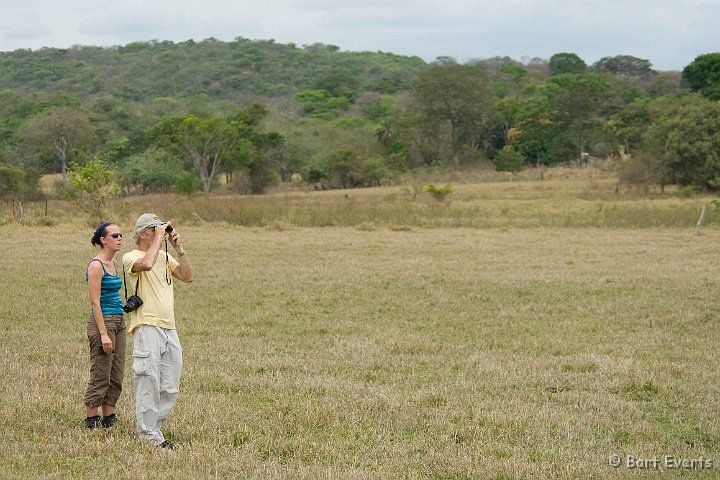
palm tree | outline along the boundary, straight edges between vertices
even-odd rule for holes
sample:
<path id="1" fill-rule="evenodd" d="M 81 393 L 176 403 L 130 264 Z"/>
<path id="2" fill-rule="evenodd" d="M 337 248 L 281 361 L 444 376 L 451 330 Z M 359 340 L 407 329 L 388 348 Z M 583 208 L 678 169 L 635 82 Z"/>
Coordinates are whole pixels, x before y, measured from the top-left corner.
<path id="1" fill-rule="evenodd" d="M 393 143 L 395 136 L 389 121 L 384 121 L 381 126 L 376 129 L 376 136 L 379 142 L 387 148 Z"/>

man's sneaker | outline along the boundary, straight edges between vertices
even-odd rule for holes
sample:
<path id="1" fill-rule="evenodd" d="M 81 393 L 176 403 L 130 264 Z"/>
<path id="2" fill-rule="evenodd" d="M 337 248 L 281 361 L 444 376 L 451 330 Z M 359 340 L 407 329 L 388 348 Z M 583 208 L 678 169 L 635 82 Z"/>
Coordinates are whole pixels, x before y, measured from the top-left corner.
<path id="1" fill-rule="evenodd" d="M 101 423 L 101 419 L 99 415 L 95 415 L 97 416 L 86 417 L 85 421 L 85 425 L 87 429 L 96 429 L 100 427 Z"/>
<path id="2" fill-rule="evenodd" d="M 175 450 L 176 448 L 176 446 L 172 443 L 168 441 L 163 441 L 159 446 L 159 447 L 171 450 Z"/>
<path id="3" fill-rule="evenodd" d="M 110 415 L 103 417 L 102 422 L 102 427 L 105 428 L 109 428 L 115 425 L 117 421 L 117 417 L 115 413 L 110 414 Z"/>

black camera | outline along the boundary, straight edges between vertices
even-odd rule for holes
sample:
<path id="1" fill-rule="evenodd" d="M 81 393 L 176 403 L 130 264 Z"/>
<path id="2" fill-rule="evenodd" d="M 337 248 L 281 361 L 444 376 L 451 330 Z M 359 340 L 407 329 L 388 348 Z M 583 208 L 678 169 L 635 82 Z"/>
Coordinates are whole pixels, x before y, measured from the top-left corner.
<path id="1" fill-rule="evenodd" d="M 139 308 L 143 303 L 142 299 L 136 295 L 131 295 L 127 300 L 126 304 L 123 306 L 123 310 L 127 313 L 129 313 Z"/>
<path id="2" fill-rule="evenodd" d="M 173 227 L 171 225 L 167 225 L 166 229 L 165 230 L 167 234 L 168 232 L 168 234 L 172 232 L 173 231 Z"/>

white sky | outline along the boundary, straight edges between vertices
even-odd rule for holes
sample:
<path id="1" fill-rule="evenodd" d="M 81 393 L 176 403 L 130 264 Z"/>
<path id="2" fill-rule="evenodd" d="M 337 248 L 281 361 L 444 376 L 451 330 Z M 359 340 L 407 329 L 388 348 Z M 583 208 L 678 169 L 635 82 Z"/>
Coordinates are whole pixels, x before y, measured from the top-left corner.
<path id="1" fill-rule="evenodd" d="M 720 0 L 336 0 L 0 0 L 0 51 L 10 51 L 21 48 L 64 47 L 75 45 L 111 46 L 156 39 L 177 42 L 192 39 L 196 41 L 211 37 L 225 41 L 240 37 L 252 39 L 273 39 L 280 43 L 294 43 L 299 46 L 319 42 L 336 45 L 350 51 L 382 51 L 419 56 L 429 62 L 439 56 L 451 56 L 461 61 L 507 55 L 517 60 L 535 57 L 546 59 L 557 52 L 574 52 L 590 64 L 605 56 L 626 54 L 649 60 L 657 70 L 680 70 L 701 54 L 720 51 Z"/>

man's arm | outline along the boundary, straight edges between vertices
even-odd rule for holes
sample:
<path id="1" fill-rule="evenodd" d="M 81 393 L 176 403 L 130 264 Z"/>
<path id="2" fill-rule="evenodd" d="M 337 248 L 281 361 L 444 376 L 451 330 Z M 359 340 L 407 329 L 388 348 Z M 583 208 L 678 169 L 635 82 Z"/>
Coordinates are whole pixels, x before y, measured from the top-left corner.
<path id="1" fill-rule="evenodd" d="M 166 225 L 164 224 L 159 226 L 155 227 L 155 232 L 152 244 L 151 245 L 143 257 L 136 260 L 132 267 L 132 273 L 138 273 L 142 271 L 150 271 L 155 264 L 164 237 Z"/>
<path id="2" fill-rule="evenodd" d="M 184 247 L 180 236 L 176 229 L 169 235 L 171 243 L 176 251 L 178 258 L 179 265 L 173 270 L 172 275 L 185 283 L 191 283 L 194 278 L 194 274 L 192 266 L 188 258 L 187 253 Z"/>

